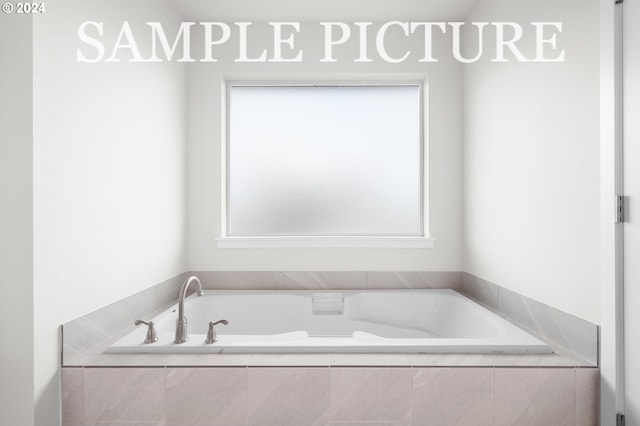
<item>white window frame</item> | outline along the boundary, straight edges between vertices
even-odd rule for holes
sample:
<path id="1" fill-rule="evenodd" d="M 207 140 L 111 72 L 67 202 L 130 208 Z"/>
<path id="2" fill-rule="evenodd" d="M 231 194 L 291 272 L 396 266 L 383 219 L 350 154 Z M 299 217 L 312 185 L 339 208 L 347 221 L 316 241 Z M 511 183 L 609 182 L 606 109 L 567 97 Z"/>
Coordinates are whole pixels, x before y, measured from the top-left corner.
<path id="1" fill-rule="evenodd" d="M 221 222 L 220 235 L 216 240 L 217 248 L 428 248 L 433 248 L 436 239 L 429 234 L 429 198 L 428 83 L 427 76 L 423 74 L 381 75 L 356 75 L 329 77 L 325 74 L 321 76 L 288 76 L 259 76 L 224 76 L 222 83 L 222 110 L 221 179 Z M 309 86 L 316 85 L 321 86 L 418 85 L 420 89 L 421 127 L 420 132 L 421 168 L 421 212 L 420 235 L 414 236 L 241 236 L 228 236 L 229 198 L 229 119 L 230 89 L 233 85 L 250 86 Z"/>

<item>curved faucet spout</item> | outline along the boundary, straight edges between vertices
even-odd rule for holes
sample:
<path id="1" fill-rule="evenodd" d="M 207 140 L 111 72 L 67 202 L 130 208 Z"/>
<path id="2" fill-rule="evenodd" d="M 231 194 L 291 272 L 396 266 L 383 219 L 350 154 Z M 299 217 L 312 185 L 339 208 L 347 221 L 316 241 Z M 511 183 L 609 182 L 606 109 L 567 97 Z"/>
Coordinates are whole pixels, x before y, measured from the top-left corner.
<path id="1" fill-rule="evenodd" d="M 200 280 L 195 276 L 191 276 L 183 283 L 179 291 L 178 312 L 178 318 L 176 322 L 176 330 L 174 343 L 179 344 L 186 342 L 188 340 L 187 325 L 187 320 L 184 314 L 184 300 L 189 287 L 192 282 L 196 282 L 197 286 L 197 296 L 203 296 L 204 294 Z"/>

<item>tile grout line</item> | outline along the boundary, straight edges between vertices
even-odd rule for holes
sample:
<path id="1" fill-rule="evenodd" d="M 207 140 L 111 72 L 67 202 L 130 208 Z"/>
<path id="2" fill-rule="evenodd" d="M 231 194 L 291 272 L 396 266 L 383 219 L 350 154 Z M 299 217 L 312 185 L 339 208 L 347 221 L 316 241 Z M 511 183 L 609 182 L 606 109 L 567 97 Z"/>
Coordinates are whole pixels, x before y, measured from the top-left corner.
<path id="1" fill-rule="evenodd" d="M 246 372 L 246 400 L 245 398 L 246 405 L 246 409 L 244 413 L 244 425 L 248 426 L 249 424 L 249 416 L 250 404 L 249 406 L 250 401 L 249 397 L 250 393 L 249 382 L 249 372 L 250 374 L 249 366 L 244 367 L 244 368 Z"/>
<path id="2" fill-rule="evenodd" d="M 573 368 L 574 378 L 574 403 L 575 407 L 574 412 L 574 424 L 577 426 L 578 416 L 578 399 L 577 395 L 578 391 L 577 389 L 578 385 L 577 380 L 577 368 Z"/>
<path id="3" fill-rule="evenodd" d="M 496 411 L 497 413 L 496 406 L 496 369 L 497 368 L 493 367 L 493 425 L 496 426 L 497 419 L 496 418 Z"/>
<path id="4" fill-rule="evenodd" d="M 81 416 L 83 424 L 87 423 L 86 422 L 85 417 L 85 380 L 84 376 L 85 371 L 83 366 L 81 372 Z"/>
<path id="5" fill-rule="evenodd" d="M 167 406 L 168 408 L 167 399 L 167 376 L 169 372 L 166 366 L 164 366 L 163 369 L 163 384 L 164 382 L 163 391 L 163 398 L 162 396 L 163 404 L 162 415 L 164 424 L 166 425 L 168 419 L 167 418 Z"/>

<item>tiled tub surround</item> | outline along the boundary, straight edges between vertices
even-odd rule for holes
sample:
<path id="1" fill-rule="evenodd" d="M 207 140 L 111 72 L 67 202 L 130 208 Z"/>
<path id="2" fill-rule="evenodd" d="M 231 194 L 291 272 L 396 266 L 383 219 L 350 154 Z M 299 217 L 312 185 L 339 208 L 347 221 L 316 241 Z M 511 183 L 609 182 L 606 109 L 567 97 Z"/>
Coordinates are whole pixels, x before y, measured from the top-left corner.
<path id="1" fill-rule="evenodd" d="M 150 318 L 176 302 L 180 285 L 190 274 L 184 273 L 133 295 L 127 298 L 67 323 L 62 326 L 62 365 L 78 365 L 84 361 L 86 357 L 100 350 L 105 344 L 132 327 L 137 319 Z"/>
<path id="2" fill-rule="evenodd" d="M 142 356 L 122 357 L 104 355 L 103 351 L 111 343 L 134 328 L 133 323 L 136 319 L 149 319 L 176 302 L 179 287 L 188 276 L 193 274 L 199 277 L 205 289 L 313 289 L 454 289 L 467 295 L 547 342 L 559 356 L 540 356 L 536 359 L 496 355 L 468 356 L 445 355 L 435 360 L 426 355 L 426 361 L 419 360 L 420 365 L 476 365 L 516 365 L 555 366 L 570 365 L 597 366 L 598 327 L 590 323 L 465 273 L 455 272 L 236 272 L 201 271 L 197 272 L 187 272 L 104 308 L 63 325 L 63 351 L 62 362 L 64 366 L 103 365 L 170 365 L 172 361 L 159 356 L 149 357 Z M 399 365 L 404 357 L 386 356 L 390 365 Z M 246 365 L 237 363 L 250 358 L 232 358 L 231 365 Z M 323 359 L 319 365 L 331 365 Z M 187 365 L 196 365 L 197 361 L 190 361 Z M 261 360 L 249 357 L 260 365 Z M 294 357 L 284 357 L 290 360 Z"/>
<path id="3" fill-rule="evenodd" d="M 462 286 L 458 289 L 466 295 L 508 319 L 515 324 L 549 343 L 555 351 L 561 354 L 573 354 L 584 360 L 591 365 L 598 365 L 598 351 L 599 329 L 596 325 L 544 304 L 467 273 L 462 273 Z"/>
<path id="4" fill-rule="evenodd" d="M 495 425 L 565 425 L 586 426 L 598 424 L 598 369 L 592 368 L 426 367 L 337 367 L 241 367 L 97 368 L 67 367 L 62 370 L 63 425 L 163 425 L 286 426 L 325 425 L 382 426 L 393 425 L 438 426 L 459 425 L 472 426 Z"/>
<path id="5" fill-rule="evenodd" d="M 338 426 L 439 425 L 598 425 L 598 371 L 594 364 L 560 350 L 561 354 L 531 355 L 482 354 L 259 354 L 137 355 L 103 354 L 105 347 L 132 327 L 134 319 L 152 317 L 155 312 L 175 302 L 180 284 L 189 272 L 63 326 L 62 425 L 275 425 L 284 426 L 319 425 Z M 205 288 L 272 289 L 452 288 L 464 292 L 490 307 L 498 308 L 500 288 L 458 272 L 239 272 L 196 272 Z M 565 331 L 562 315 L 553 327 L 583 339 L 596 341 L 583 346 L 597 346 L 597 327 L 569 316 L 574 326 Z M 548 315 L 556 310 L 533 310 L 528 315 Z M 544 336 L 546 324 L 538 318 Z M 483 292 L 497 297 L 480 298 Z"/>

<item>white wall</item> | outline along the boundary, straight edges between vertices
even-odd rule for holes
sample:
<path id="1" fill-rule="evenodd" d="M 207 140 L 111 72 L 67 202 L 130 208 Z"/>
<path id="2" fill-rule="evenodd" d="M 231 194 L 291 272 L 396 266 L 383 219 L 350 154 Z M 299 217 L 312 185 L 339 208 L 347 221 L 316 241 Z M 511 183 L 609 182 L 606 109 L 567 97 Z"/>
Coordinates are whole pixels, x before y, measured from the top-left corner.
<path id="1" fill-rule="evenodd" d="M 0 353 L 0 411 L 4 419 L 10 419 L 15 425 L 28 425 L 34 423 L 33 340 L 33 266 L 32 151 L 32 18 L 27 16 L 0 14 L 0 284 L 3 297 L 3 307 L 0 311 L 0 334 L 3 338 Z"/>
<path id="2" fill-rule="evenodd" d="M 438 63 L 428 64 L 417 62 L 424 55 L 420 36 L 414 36 L 409 43 L 400 39 L 390 39 L 389 46 L 392 56 L 402 56 L 401 48 L 411 47 L 413 54 L 405 63 L 387 64 L 374 53 L 371 45 L 375 42 L 375 35 L 369 37 L 371 63 L 354 63 L 358 45 L 355 38 L 347 45 L 335 49 L 336 63 L 321 63 L 323 42 L 321 26 L 317 22 L 302 25 L 295 47 L 304 51 L 303 63 L 237 63 L 237 35 L 228 43 L 216 50 L 219 63 L 197 63 L 189 65 L 188 110 L 188 269 L 194 270 L 461 270 L 461 264 L 461 87 L 461 65 L 451 58 L 450 39 L 436 35 L 434 42 L 434 56 L 442 59 Z M 336 74 L 347 76 L 355 74 L 428 73 L 430 116 L 429 142 L 430 156 L 430 233 L 438 239 L 433 249 L 217 249 L 215 239 L 221 232 L 221 150 L 224 143 L 221 125 L 224 105 L 221 90 L 225 76 L 252 76 L 257 79 L 266 75 L 284 76 L 289 79 L 312 77 L 327 79 Z M 264 48 L 272 53 L 272 34 L 264 25 L 258 26 L 248 42 L 251 58 Z M 195 52 L 201 52 L 200 38 L 196 36 L 192 42 Z"/>
<path id="3" fill-rule="evenodd" d="M 76 62 L 76 48 L 82 46 L 77 35 L 78 26 L 85 20 L 103 21 L 106 44 L 112 44 L 124 20 L 128 20 L 137 31 L 144 31 L 144 21 L 161 21 L 175 24 L 180 20 L 165 1 L 86 1 L 64 0 L 47 6 L 46 14 L 34 20 L 33 56 L 34 124 L 34 311 L 36 424 L 56 424 L 59 407 L 58 375 L 59 355 L 58 329 L 61 324 L 172 277 L 185 271 L 185 69 L 180 63 L 140 64 L 126 62 L 89 64 Z M 141 41 L 141 48 L 148 47 L 148 41 Z"/>
<path id="4" fill-rule="evenodd" d="M 548 0 L 538 1 L 480 0 L 467 21 L 514 21 L 526 25 L 533 21 L 560 21 L 565 29 L 558 37 L 558 47 L 566 51 L 566 60 L 562 63 L 519 63 L 511 58 L 510 63 L 491 63 L 492 40 L 485 40 L 485 60 L 464 68 L 464 241 L 464 270 L 492 282 L 593 322 L 599 323 L 599 119 L 599 38 L 598 5 L 597 0 Z M 534 56 L 534 41 L 528 38 L 521 45 L 526 57 Z M 466 42 L 475 42 L 475 38 L 467 34 Z"/>

